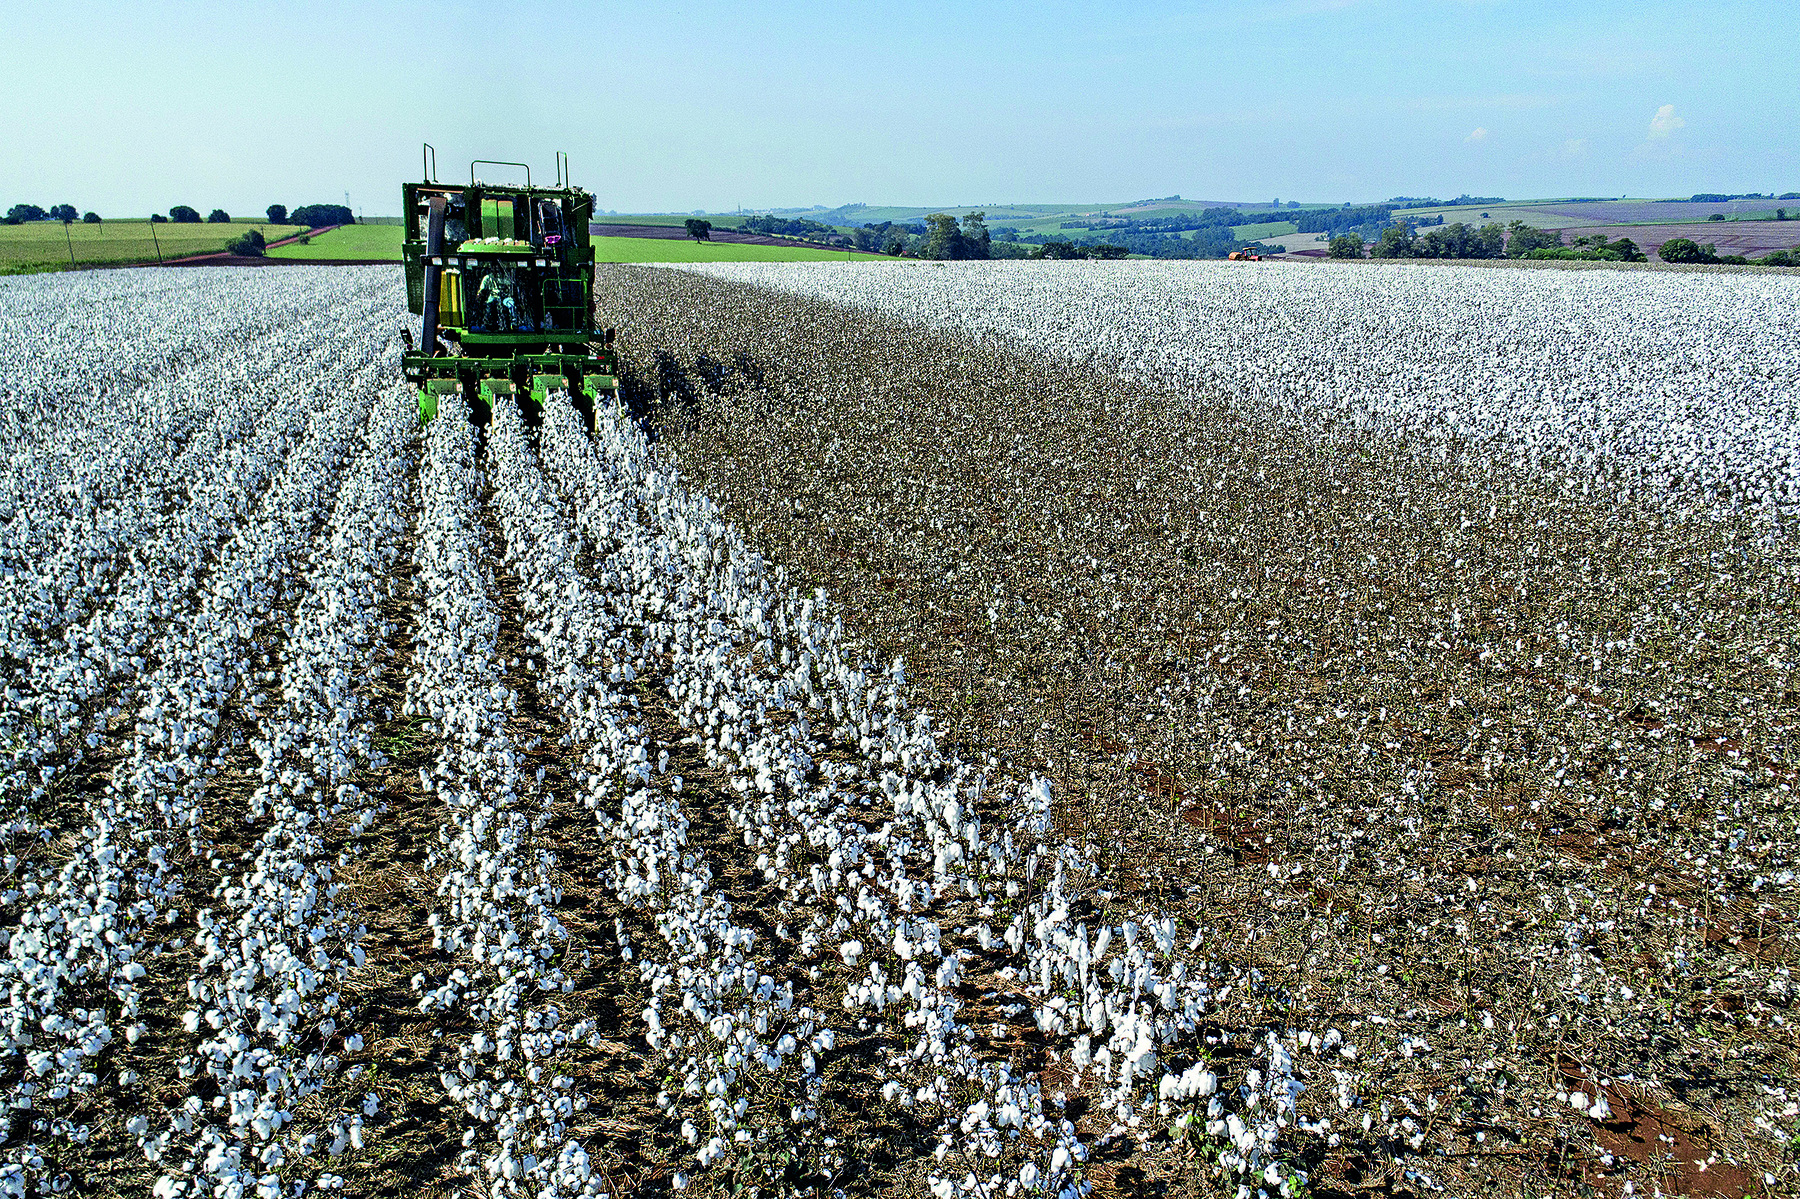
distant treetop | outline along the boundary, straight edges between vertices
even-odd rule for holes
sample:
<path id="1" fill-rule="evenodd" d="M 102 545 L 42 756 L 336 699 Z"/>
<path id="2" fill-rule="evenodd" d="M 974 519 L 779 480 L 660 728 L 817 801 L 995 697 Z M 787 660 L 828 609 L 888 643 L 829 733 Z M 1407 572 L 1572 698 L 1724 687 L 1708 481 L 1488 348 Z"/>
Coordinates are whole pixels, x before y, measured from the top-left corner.
<path id="1" fill-rule="evenodd" d="M 316 228 L 327 226 L 354 224 L 354 215 L 349 207 L 341 204 L 310 204 L 297 207 L 289 215 L 289 224 Z"/>

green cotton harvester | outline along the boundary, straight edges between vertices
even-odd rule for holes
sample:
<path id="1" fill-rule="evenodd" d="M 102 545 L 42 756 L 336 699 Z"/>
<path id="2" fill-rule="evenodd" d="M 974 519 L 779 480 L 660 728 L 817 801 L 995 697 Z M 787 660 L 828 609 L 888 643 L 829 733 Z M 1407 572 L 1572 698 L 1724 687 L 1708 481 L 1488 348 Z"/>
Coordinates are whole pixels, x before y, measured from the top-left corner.
<path id="1" fill-rule="evenodd" d="M 536 421 L 550 392 L 563 388 L 591 421 L 594 401 L 617 396 L 617 372 L 612 330 L 596 331 L 593 319 L 594 255 L 589 236 L 595 197 L 569 183 L 567 156 L 558 151 L 556 186 L 535 188 L 527 164 L 474 160 L 467 187 L 437 181 L 434 148 L 425 145 L 423 181 L 403 185 L 404 260 L 411 311 L 423 318 L 418 346 L 405 329 L 408 350 L 402 358 L 405 380 L 417 388 L 422 422 L 434 418 L 442 394 L 461 390 L 476 421 L 485 424 L 497 396 L 512 395 L 528 421 Z M 524 169 L 525 185 L 484 183 L 474 172 L 478 165 Z"/>

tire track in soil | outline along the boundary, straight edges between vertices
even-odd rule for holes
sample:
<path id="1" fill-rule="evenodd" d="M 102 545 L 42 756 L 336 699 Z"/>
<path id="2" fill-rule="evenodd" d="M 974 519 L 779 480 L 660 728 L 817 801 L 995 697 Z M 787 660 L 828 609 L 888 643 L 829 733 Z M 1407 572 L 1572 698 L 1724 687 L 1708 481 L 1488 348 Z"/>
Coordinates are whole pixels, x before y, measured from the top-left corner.
<path id="1" fill-rule="evenodd" d="M 343 1054 L 344 1071 L 325 1095 L 341 1102 L 344 1088 L 365 1086 L 379 1099 L 377 1113 L 365 1119 L 365 1149 L 349 1152 L 332 1169 L 346 1180 L 342 1194 L 354 1196 L 448 1195 L 459 1181 L 453 1172 L 462 1116 L 441 1090 L 438 1071 L 455 1069 L 456 1057 L 448 1033 L 457 1027 L 419 1011 L 410 977 L 437 960 L 427 919 L 437 899 L 438 872 L 433 858 L 443 825 L 443 806 L 420 786 L 420 771 L 438 760 L 436 737 L 424 731 L 424 718 L 401 715 L 420 621 L 412 555 L 404 553 L 394 566 L 395 584 L 382 610 L 390 631 L 378 677 L 368 680 L 370 709 L 383 713 L 372 740 L 388 759 L 385 769 L 357 782 L 367 793 L 382 797 L 380 819 L 362 836 L 363 852 L 339 872 L 341 902 L 363 921 L 364 966 L 351 971 L 340 991 L 351 1014 L 347 1026 L 363 1033 L 363 1051 Z M 410 525 L 416 530 L 419 516 L 416 482 L 408 495 Z"/>

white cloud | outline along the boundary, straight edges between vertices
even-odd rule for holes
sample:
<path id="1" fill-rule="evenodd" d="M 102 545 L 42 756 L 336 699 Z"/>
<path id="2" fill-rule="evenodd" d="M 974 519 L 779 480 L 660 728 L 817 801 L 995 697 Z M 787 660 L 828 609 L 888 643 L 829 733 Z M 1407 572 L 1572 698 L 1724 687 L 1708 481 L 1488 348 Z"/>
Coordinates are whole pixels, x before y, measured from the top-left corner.
<path id="1" fill-rule="evenodd" d="M 1685 120 L 1675 114 L 1674 105 L 1666 104 L 1659 107 L 1649 124 L 1648 137 L 1654 140 L 1666 139 L 1686 125 Z"/>
<path id="2" fill-rule="evenodd" d="M 1586 153 L 1588 145 L 1587 139 L 1581 138 L 1566 139 L 1559 150 L 1562 158 L 1576 158 L 1582 156 Z"/>
<path id="3" fill-rule="evenodd" d="M 1488 131 L 1483 127 L 1476 127 L 1464 140 L 1468 143 L 1476 143 L 1484 141 L 1488 136 Z"/>

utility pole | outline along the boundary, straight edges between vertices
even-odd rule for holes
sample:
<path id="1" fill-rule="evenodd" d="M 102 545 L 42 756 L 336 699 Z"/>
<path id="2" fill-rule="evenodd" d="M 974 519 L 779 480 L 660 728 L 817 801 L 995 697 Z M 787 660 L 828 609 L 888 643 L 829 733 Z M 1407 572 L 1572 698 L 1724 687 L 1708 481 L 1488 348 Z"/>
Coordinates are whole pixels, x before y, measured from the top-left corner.
<path id="1" fill-rule="evenodd" d="M 155 244 L 159 265 L 162 264 L 163 260 L 160 251 L 160 244 L 155 227 L 154 213 L 149 225 L 153 236 L 153 244 Z"/>
<path id="2" fill-rule="evenodd" d="M 65 236 L 69 251 L 71 267 L 75 266 L 75 258 L 72 247 L 71 222 L 66 220 L 63 222 L 65 229 Z"/>

